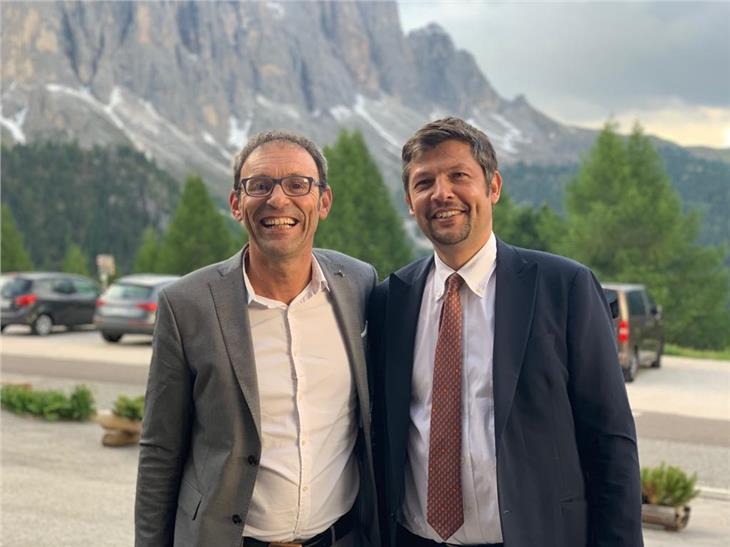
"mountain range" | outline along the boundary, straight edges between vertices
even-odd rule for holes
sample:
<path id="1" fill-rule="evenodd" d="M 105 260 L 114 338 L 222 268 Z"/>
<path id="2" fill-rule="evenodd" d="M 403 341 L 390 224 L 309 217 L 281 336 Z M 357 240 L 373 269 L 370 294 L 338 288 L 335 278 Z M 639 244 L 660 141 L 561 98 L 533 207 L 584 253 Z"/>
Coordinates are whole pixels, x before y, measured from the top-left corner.
<path id="1" fill-rule="evenodd" d="M 193 172 L 203 176 L 217 197 L 225 197 L 231 184 L 230 159 L 254 132 L 274 127 L 302 132 L 321 144 L 333 143 L 341 128 L 361 130 L 395 196 L 400 193 L 400 146 L 424 122 L 448 114 L 463 117 L 489 134 L 502 165 L 573 166 L 594 141 L 595 131 L 563 125 L 535 109 L 523 95 L 511 100 L 498 95 L 469 52 L 457 49 L 449 35 L 435 23 L 404 35 L 394 2 L 28 2 L 6 1 L 2 2 L 2 110 L 0 117 L 3 144 L 62 138 L 75 140 L 83 146 L 129 143 L 179 179 Z M 724 162 L 722 151 L 698 149 L 687 154 Z M 679 148 L 665 141 L 661 146 Z"/>

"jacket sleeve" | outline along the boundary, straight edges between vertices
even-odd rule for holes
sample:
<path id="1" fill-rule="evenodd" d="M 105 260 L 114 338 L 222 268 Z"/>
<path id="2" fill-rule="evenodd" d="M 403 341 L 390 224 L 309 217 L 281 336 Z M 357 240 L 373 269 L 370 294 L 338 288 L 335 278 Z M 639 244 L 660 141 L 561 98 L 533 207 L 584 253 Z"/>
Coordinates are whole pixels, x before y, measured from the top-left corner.
<path id="1" fill-rule="evenodd" d="M 153 351 L 145 400 L 145 408 L 141 434 L 135 508 L 135 547 L 160 547 L 173 545 L 176 511 L 181 475 L 189 448 L 192 413 L 192 376 L 184 356 L 179 328 L 168 297 L 164 290 L 159 296 L 158 313 L 153 342 Z"/>
<path id="2" fill-rule="evenodd" d="M 378 516 L 382 546 L 388 546 L 390 541 L 390 522 L 388 516 L 390 512 L 386 489 L 386 477 L 387 455 L 384 380 L 385 373 L 384 368 L 385 364 L 384 353 L 385 342 L 384 337 L 386 319 L 385 314 L 388 289 L 388 282 L 386 281 L 375 288 L 371 294 L 368 307 L 368 326 L 369 332 L 367 353 L 369 380 L 369 384 L 371 388 L 372 414 L 372 447 L 374 466 L 377 498 Z"/>
<path id="3" fill-rule="evenodd" d="M 569 296 L 568 321 L 569 394 L 573 408 L 578 446 L 587 483 L 587 495 L 589 518 L 589 547 L 639 547 L 643 545 L 641 526 L 641 490 L 635 426 L 618 361 L 611 317 L 600 285 L 589 269 L 581 268 L 574 277 Z"/>

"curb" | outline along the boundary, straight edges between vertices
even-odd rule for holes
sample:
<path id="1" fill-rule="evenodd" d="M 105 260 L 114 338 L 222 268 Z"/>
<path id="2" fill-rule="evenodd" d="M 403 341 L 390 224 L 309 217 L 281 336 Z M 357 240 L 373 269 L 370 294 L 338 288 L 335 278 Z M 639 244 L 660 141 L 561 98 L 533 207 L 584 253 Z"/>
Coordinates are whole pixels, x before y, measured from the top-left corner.
<path id="1" fill-rule="evenodd" d="M 717 500 L 721 501 L 730 502 L 730 490 L 722 488 L 718 488 L 700 485 L 698 488 L 700 490 L 699 497 L 707 499 Z"/>

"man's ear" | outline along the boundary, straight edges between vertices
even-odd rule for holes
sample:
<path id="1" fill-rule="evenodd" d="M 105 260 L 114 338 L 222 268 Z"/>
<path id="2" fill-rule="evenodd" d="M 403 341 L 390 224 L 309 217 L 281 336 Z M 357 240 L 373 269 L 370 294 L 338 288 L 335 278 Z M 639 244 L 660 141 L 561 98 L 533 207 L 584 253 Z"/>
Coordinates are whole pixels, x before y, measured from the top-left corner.
<path id="1" fill-rule="evenodd" d="M 319 200 L 319 219 L 322 220 L 326 219 L 332 206 L 333 196 L 332 188 L 328 185 L 321 193 Z"/>
<path id="2" fill-rule="evenodd" d="M 240 202 L 239 198 L 241 194 L 234 189 L 231 192 L 229 196 L 229 203 L 232 217 L 238 222 L 242 222 L 242 214 L 240 208 Z"/>
<path id="3" fill-rule="evenodd" d="M 410 215 L 413 216 L 415 215 L 410 197 L 407 191 L 404 196 L 404 199 L 408 209 Z"/>
<path id="4" fill-rule="evenodd" d="M 489 195 L 492 205 L 496 204 L 500 199 L 502 184 L 502 178 L 500 172 L 495 170 L 492 179 L 489 184 L 490 186 L 490 195 Z"/>

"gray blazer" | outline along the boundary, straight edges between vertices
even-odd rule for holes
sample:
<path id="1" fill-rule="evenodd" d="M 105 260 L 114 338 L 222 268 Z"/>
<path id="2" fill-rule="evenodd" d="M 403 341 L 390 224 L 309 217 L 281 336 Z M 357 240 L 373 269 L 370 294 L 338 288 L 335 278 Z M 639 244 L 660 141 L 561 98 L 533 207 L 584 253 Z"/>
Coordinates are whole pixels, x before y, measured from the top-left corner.
<path id="1" fill-rule="evenodd" d="M 256 478 L 261 450 L 260 408 L 256 372 L 247 311 L 247 295 L 242 275 L 242 256 L 241 251 L 226 261 L 197 270 L 164 289 L 160 294 L 141 436 L 135 510 L 135 545 L 139 547 L 188 546 L 239 546 Z M 373 546 L 380 546 L 376 514 L 370 432 L 370 405 L 364 349 L 366 331 L 365 306 L 370 293 L 377 282 L 377 274 L 372 266 L 337 252 L 316 250 L 315 254 L 330 287 L 335 313 L 346 345 L 358 397 L 359 438 L 356 445 L 361 481 L 357 510 L 366 540 Z"/>

